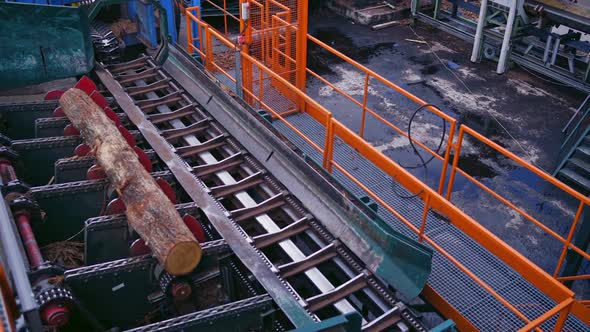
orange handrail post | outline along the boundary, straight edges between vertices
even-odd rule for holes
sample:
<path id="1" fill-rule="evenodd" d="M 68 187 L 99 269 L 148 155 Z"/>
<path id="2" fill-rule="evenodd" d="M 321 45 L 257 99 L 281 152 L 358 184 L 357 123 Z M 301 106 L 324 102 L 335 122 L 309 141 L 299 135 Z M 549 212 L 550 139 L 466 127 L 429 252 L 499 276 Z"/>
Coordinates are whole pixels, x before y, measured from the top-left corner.
<path id="1" fill-rule="evenodd" d="M 561 332 L 567 320 L 572 307 L 573 302 L 573 298 L 572 302 L 566 307 L 560 311 L 556 324 L 554 328 L 554 332 Z"/>
<path id="2" fill-rule="evenodd" d="M 445 151 L 441 173 L 438 190 L 439 195 L 443 195 L 443 190 L 444 186 L 450 158 L 453 143 L 452 139 L 454 138 L 456 127 L 456 122 L 451 122 L 449 128 L 449 135 L 450 139 L 447 141 L 447 145 Z"/>
<path id="3" fill-rule="evenodd" d="M 519 330 L 519 332 L 527 332 L 533 329 L 536 329 L 542 324 L 558 313 L 560 314 L 556 323 L 554 331 L 561 331 L 571 309 L 571 307 L 574 302 L 574 298 L 568 298 L 563 301 L 559 303 L 554 307 L 526 325 Z"/>
<path id="4" fill-rule="evenodd" d="M 457 138 L 457 142 L 455 143 L 451 140 L 449 141 L 451 146 L 452 144 L 455 151 L 454 152 L 454 157 L 448 184 L 447 188 L 446 199 L 450 201 L 457 169 L 464 136 L 464 129 L 463 131 L 464 126 L 462 124 L 459 129 L 459 133 Z"/>
<path id="5" fill-rule="evenodd" d="M 431 195 L 427 194 L 424 201 L 424 209 L 422 219 L 422 221 L 418 238 L 418 241 L 421 242 L 423 241 L 424 231 L 425 233 L 425 228 L 429 210 L 430 208 L 429 204 L 430 202 L 430 196 Z"/>
<path id="6" fill-rule="evenodd" d="M 327 116 L 326 127 L 326 132 L 324 152 L 323 161 L 322 167 L 330 173 L 332 172 L 333 147 L 334 137 L 334 130 L 333 117 L 331 113 Z"/>
<path id="7" fill-rule="evenodd" d="M 186 26 L 187 32 L 187 51 L 191 56 L 194 52 L 193 47 L 192 28 L 191 25 L 192 21 L 190 16 L 189 15 L 189 8 L 185 9 Z"/>
<path id="8" fill-rule="evenodd" d="M 364 138 L 364 133 L 366 117 L 367 107 L 368 91 L 369 81 L 370 77 L 368 71 L 365 75 L 364 89 L 363 96 L 362 113 L 361 118 L 361 122 L 359 134 L 361 138 Z"/>
<path id="9" fill-rule="evenodd" d="M 225 0 L 223 0 L 224 18 L 224 32 L 226 36 L 228 33 L 228 29 L 227 12 L 227 1 Z"/>
<path id="10" fill-rule="evenodd" d="M 211 29 L 209 25 L 205 25 L 204 27 L 205 31 L 206 44 L 205 51 L 206 56 L 205 57 L 206 68 L 211 72 L 214 72 L 213 61 L 214 61 L 213 54 L 212 40 L 211 33 Z M 202 41 L 201 44 L 203 44 Z"/>
<path id="11" fill-rule="evenodd" d="M 553 277 L 557 278 L 558 274 L 561 269 L 563 262 L 572 240 L 575 230 L 583 212 L 584 206 L 585 206 L 584 202 L 580 201 L 580 203 L 574 219 L 569 232 L 567 239 L 565 243 L 559 259 L 555 270 L 553 274 Z"/>
<path id="12" fill-rule="evenodd" d="M 259 66 L 259 85 L 258 89 L 259 95 L 259 102 L 262 108 L 263 94 L 264 73 L 262 67 L 263 66 Z"/>
<path id="13" fill-rule="evenodd" d="M 203 27 L 200 25 L 203 25 L 199 22 L 201 19 L 201 12 L 200 7 L 197 7 L 196 14 L 196 19 L 193 17 L 197 23 L 196 26 L 198 31 L 197 31 L 199 43 L 199 47 L 201 51 L 201 55 L 205 53 L 205 44 L 204 46 L 205 41 L 203 39 L 203 31 L 202 33 Z"/>

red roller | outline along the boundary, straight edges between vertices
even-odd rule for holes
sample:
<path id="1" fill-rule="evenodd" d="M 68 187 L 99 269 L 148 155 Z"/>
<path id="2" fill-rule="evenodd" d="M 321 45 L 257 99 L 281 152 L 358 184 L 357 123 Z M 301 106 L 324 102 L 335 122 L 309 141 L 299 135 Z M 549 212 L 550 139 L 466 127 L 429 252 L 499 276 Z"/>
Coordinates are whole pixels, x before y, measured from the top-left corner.
<path id="1" fill-rule="evenodd" d="M 135 139 L 131 133 L 125 128 L 122 126 L 118 126 L 117 128 L 123 137 L 131 147 L 135 147 L 137 144 L 136 140 Z"/>
<path id="2" fill-rule="evenodd" d="M 122 126 L 121 120 L 120 119 L 117 115 L 110 107 L 107 107 L 103 109 L 103 110 L 106 116 L 114 122 L 116 126 Z"/>
<path id="3" fill-rule="evenodd" d="M 11 162 L 7 160 L 3 159 L 4 160 L 0 160 L 0 176 L 3 180 L 4 184 L 9 182 L 17 179 L 17 176 L 13 166 Z"/>
<path id="4" fill-rule="evenodd" d="M 16 219 L 19 232 L 23 243 L 26 249 L 26 251 L 32 269 L 35 269 L 39 267 L 43 264 L 43 258 L 40 250 L 36 241 L 34 233 L 30 224 L 30 214 L 25 211 L 21 211 L 16 213 Z"/>
<path id="5" fill-rule="evenodd" d="M 64 117 L 66 116 L 65 113 L 61 107 L 57 107 L 53 112 L 53 117 Z"/>
<path id="6" fill-rule="evenodd" d="M 62 304 L 56 303 L 51 303 L 42 307 L 41 316 L 44 322 L 48 325 L 54 327 L 61 327 L 67 324 L 70 317 L 70 313 L 67 307 Z"/>
<path id="7" fill-rule="evenodd" d="M 126 206 L 122 199 L 118 198 L 114 198 L 116 199 L 111 200 L 107 206 L 106 208 L 105 215 L 121 214 L 126 212 Z"/>
<path id="8" fill-rule="evenodd" d="M 89 95 L 94 102 L 103 110 L 109 106 L 108 102 L 104 96 L 97 91 L 94 91 Z"/>
<path id="9" fill-rule="evenodd" d="M 149 254 L 151 253 L 151 249 L 146 245 L 143 239 L 139 238 L 132 243 L 130 247 L 131 256 L 140 256 L 144 255 Z"/>
<path id="10" fill-rule="evenodd" d="M 83 157 L 89 155 L 91 151 L 91 147 L 88 145 L 84 143 L 80 143 L 76 148 L 75 147 L 74 154 L 79 157 Z"/>
<path id="11" fill-rule="evenodd" d="M 138 157 L 139 162 L 143 165 L 147 172 L 150 173 L 154 170 L 152 166 L 151 161 L 147 155 L 143 150 L 136 146 L 133 148 Z"/>
<path id="12" fill-rule="evenodd" d="M 186 282 L 177 282 L 172 285 L 171 293 L 175 300 L 182 301 L 188 299 L 192 293 L 192 289 L 188 283 Z"/>
<path id="13" fill-rule="evenodd" d="M 161 178 L 157 178 L 159 179 L 156 179 L 156 182 L 164 193 L 169 199 L 172 203 L 173 204 L 177 204 L 177 200 L 176 193 L 169 183 L 165 180 Z"/>
<path id="14" fill-rule="evenodd" d="M 98 165 L 94 164 L 93 166 L 88 169 L 86 176 L 88 180 L 98 180 L 106 178 L 106 174 L 103 168 Z"/>
<path id="15" fill-rule="evenodd" d="M 86 76 L 83 76 L 77 83 L 74 87 L 83 91 L 88 95 L 90 96 L 90 94 L 94 91 L 98 90 L 98 89 L 95 83 L 90 79 Z"/>
<path id="16" fill-rule="evenodd" d="M 189 229 L 191 232 L 200 243 L 202 243 L 206 241 L 206 237 L 205 232 L 201 224 L 196 218 L 191 215 L 187 214 L 183 215 L 183 220 L 185 224 Z"/>
<path id="17" fill-rule="evenodd" d="M 64 136 L 75 136 L 80 135 L 80 134 L 79 130 L 75 128 L 72 124 L 68 124 L 64 129 Z"/>
<path id="18" fill-rule="evenodd" d="M 44 98 L 45 101 L 58 100 L 64 93 L 64 91 L 62 90 L 52 90 L 48 92 L 47 92 Z"/>

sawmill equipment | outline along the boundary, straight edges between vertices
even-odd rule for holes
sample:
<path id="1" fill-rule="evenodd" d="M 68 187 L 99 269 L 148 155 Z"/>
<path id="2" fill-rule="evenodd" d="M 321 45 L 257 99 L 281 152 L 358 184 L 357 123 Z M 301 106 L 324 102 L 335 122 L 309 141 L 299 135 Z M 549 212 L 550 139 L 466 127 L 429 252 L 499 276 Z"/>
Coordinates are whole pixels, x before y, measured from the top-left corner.
<path id="1" fill-rule="evenodd" d="M 418 0 L 412 0 L 412 16 L 415 21 L 429 24 L 473 44 L 471 61 L 476 62 L 483 58 L 498 61 L 497 73 L 502 74 L 507 70 L 511 62 L 542 75 L 557 82 L 590 94 L 590 42 L 587 37 L 590 32 L 590 4 L 589 0 L 572 1 L 550 0 L 530 0 L 510 1 L 498 0 L 466 1 L 461 0 L 422 2 Z"/>
<path id="2" fill-rule="evenodd" d="M 239 17 L 227 2 L 203 1 L 223 14 L 223 33 L 205 21 L 198 6 L 184 9 L 185 46 L 175 43 L 168 19 L 176 14 L 165 2 L 135 1 L 133 6 L 121 1 L 100 0 L 83 4 L 95 33 L 84 41 L 95 41 L 96 62 L 83 74 L 78 72 L 71 89 L 49 91 L 43 101 L 0 103 L 1 129 L 0 176 L 3 201 L 0 205 L 0 318 L 2 330 L 119 331 L 425 331 L 546 329 L 588 331 L 589 309 L 558 279 L 567 249 L 587 260 L 585 252 L 565 239 L 555 276 L 548 274 L 467 215 L 450 201 L 455 174 L 462 174 L 457 164 L 464 135 L 473 135 L 488 145 L 491 141 L 430 105 L 307 34 L 307 1 L 241 1 Z M 323 106 L 306 94 L 306 49 L 309 41 L 363 69 L 365 94 L 373 81 L 380 81 L 449 124 L 449 145 L 437 159 L 442 166 L 439 188 L 431 188 L 364 140 L 365 117 L 373 114 L 363 97 L 360 133 L 345 126 Z M 104 18 L 111 5 L 138 24 L 136 32 L 118 35 Z M 580 211 L 590 200 L 554 179 L 551 181 L 580 201 Z M 233 36 L 227 27 L 232 19 L 239 29 Z M 168 259 L 171 255 L 179 258 L 174 265 Z M 572 221 L 574 230 L 582 212 Z"/>

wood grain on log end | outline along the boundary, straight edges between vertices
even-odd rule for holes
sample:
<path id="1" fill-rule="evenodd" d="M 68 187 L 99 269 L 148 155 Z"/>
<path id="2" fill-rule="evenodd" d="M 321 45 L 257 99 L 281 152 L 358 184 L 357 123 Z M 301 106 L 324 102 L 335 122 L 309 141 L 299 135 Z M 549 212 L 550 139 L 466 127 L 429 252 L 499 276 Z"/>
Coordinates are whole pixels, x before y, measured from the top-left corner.
<path id="1" fill-rule="evenodd" d="M 168 253 L 165 264 L 166 271 L 172 275 L 184 275 L 193 271 L 200 262 L 202 255 L 202 251 L 198 243 L 192 242 L 181 242 L 174 245 Z"/>

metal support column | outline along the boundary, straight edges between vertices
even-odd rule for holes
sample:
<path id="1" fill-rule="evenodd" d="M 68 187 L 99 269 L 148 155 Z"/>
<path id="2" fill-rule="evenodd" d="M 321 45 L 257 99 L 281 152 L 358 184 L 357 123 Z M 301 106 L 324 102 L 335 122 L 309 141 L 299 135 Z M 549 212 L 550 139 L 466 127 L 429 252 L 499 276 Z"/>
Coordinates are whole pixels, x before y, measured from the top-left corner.
<path id="1" fill-rule="evenodd" d="M 197 22 L 191 21 L 192 26 L 191 27 L 192 34 L 192 38 L 194 41 L 194 45 L 196 49 L 200 49 L 200 45 L 201 41 L 196 39 L 199 35 L 199 26 Z M 201 4 L 201 0 L 191 0 L 191 7 L 193 7 L 198 6 L 202 12 Z"/>
<path id="2" fill-rule="evenodd" d="M 173 45 L 177 42 L 178 32 L 176 27 L 175 10 L 174 1 L 172 0 L 160 0 L 161 5 L 163 6 L 166 11 L 167 17 L 168 32 L 170 37 L 170 41 Z"/>
<path id="3" fill-rule="evenodd" d="M 512 0 L 509 11 L 509 15 L 507 21 L 506 28 L 504 36 L 498 64 L 497 69 L 497 74 L 503 74 L 506 70 L 506 68 L 509 57 L 511 40 L 514 28 L 514 24 L 516 20 L 517 7 L 519 2 L 518 0 Z"/>
<path id="4" fill-rule="evenodd" d="M 23 257 L 21 248 L 17 239 L 9 209 L 4 200 L 0 204 L 0 244 L 4 253 L 7 253 L 6 258 L 10 272 L 12 276 L 12 280 L 19 300 L 21 313 L 23 312 L 28 328 L 32 331 L 39 331 L 43 330 L 39 311 L 39 307 L 35 299 L 34 293 L 31 287 L 27 273 L 27 265 Z"/>
<path id="5" fill-rule="evenodd" d="M 411 3 L 411 12 L 412 24 L 415 24 L 415 19 L 418 13 L 419 4 L 419 0 L 412 0 Z"/>
<path id="6" fill-rule="evenodd" d="M 486 25 L 487 10 L 488 0 L 482 0 L 481 2 L 479 15 L 476 33 L 474 41 L 471 59 L 472 62 L 478 62 L 481 58 L 481 53 L 483 46 L 484 33 L 483 32 Z"/>

